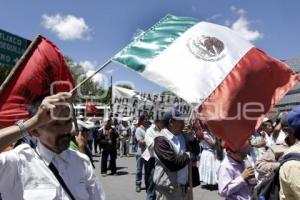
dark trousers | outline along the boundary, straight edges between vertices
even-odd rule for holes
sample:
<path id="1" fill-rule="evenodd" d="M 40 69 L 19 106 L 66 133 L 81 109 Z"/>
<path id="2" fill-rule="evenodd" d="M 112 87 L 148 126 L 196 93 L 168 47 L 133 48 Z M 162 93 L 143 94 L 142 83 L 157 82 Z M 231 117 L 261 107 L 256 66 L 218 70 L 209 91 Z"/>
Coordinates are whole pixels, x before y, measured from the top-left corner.
<path id="1" fill-rule="evenodd" d="M 147 200 L 156 200 L 155 185 L 153 181 L 153 177 L 155 168 L 155 158 L 150 158 L 145 164 L 145 178 L 146 184 Z"/>
<path id="2" fill-rule="evenodd" d="M 99 139 L 94 139 L 94 152 L 97 153 L 98 152 L 97 148 L 98 150 L 98 146 L 99 148 L 99 153 L 101 153 L 101 147 L 102 149 L 101 144 L 101 140 Z"/>
<path id="3" fill-rule="evenodd" d="M 92 151 L 93 145 L 93 140 L 88 140 L 87 143 L 90 150 Z"/>
<path id="4" fill-rule="evenodd" d="M 107 173 L 107 166 L 108 156 L 110 156 L 110 160 L 109 163 L 110 169 L 112 174 L 115 174 L 117 170 L 116 166 L 116 162 L 117 152 L 115 148 L 111 149 L 103 149 L 101 163 L 101 173 Z"/>

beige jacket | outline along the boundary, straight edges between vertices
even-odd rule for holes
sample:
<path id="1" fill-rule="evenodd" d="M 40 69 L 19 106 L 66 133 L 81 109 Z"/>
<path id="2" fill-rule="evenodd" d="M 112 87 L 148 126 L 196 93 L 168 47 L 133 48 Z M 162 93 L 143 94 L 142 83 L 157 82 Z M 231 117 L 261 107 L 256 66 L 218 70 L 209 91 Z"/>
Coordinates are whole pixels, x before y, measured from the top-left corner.
<path id="1" fill-rule="evenodd" d="M 289 161 L 282 165 L 280 169 L 279 180 L 280 178 L 280 200 L 300 200 L 300 161 Z M 293 152 L 300 153 L 300 143 L 298 140 L 294 145 L 290 147 L 290 148 L 285 154 Z"/>
<path id="2" fill-rule="evenodd" d="M 255 168 L 258 173 L 258 180 L 262 180 L 267 177 L 271 175 L 274 170 L 279 167 L 280 163 L 279 161 L 283 156 L 276 158 L 276 154 L 281 154 L 283 155 L 289 148 L 287 144 L 285 142 L 284 144 L 272 145 L 263 155 L 258 158 L 255 164 Z"/>

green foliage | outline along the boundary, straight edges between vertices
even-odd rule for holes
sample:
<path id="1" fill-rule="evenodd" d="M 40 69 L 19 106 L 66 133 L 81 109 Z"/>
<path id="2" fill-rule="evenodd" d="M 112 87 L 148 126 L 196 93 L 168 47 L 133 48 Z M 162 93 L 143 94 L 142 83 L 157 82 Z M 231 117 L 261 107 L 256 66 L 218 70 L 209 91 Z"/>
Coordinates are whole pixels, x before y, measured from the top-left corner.
<path id="1" fill-rule="evenodd" d="M 100 86 L 96 83 L 95 83 L 91 80 L 89 80 L 80 87 L 80 90 L 77 91 L 78 95 L 76 95 L 75 102 L 85 102 L 85 98 L 89 97 L 90 98 L 94 99 L 94 102 L 104 103 L 106 104 L 110 104 L 111 100 L 111 88 L 105 89 Z M 65 60 L 72 74 L 75 84 L 76 85 L 86 78 L 85 73 L 83 68 L 80 64 L 76 63 L 69 57 L 65 57 Z M 4 66 L 0 66 L 0 85 L 2 84 L 8 75 L 12 68 Z"/>
<path id="2" fill-rule="evenodd" d="M 84 74 L 84 70 L 80 64 L 76 63 L 69 57 L 66 56 L 64 57 L 67 64 L 68 65 L 73 76 L 73 78 L 76 82 L 78 80 L 79 76 Z"/>
<path id="3" fill-rule="evenodd" d="M 118 84 L 115 86 L 122 87 L 127 89 L 131 89 L 132 91 L 133 87 L 131 85 L 127 84 Z"/>
<path id="4" fill-rule="evenodd" d="M 162 95 L 167 96 L 176 96 L 173 92 L 169 91 L 164 91 L 160 94 Z"/>
<path id="5" fill-rule="evenodd" d="M 75 101 L 78 102 L 85 102 L 85 98 L 91 98 L 95 101 L 93 102 L 105 103 L 109 103 L 110 101 L 111 96 L 109 93 L 109 97 L 106 93 L 107 93 L 107 89 L 105 89 L 100 86 L 96 83 L 91 80 L 89 80 L 83 84 L 77 92 L 78 94 L 76 97 Z M 73 77 L 75 84 L 76 85 L 83 81 L 86 77 L 83 67 L 79 64 L 74 62 L 70 57 L 65 57 L 65 59 L 69 67 Z"/>
<path id="6" fill-rule="evenodd" d="M 13 67 L 1 66 L 0 67 L 0 84 L 1 86 L 3 82 L 4 82 L 12 68 Z"/>

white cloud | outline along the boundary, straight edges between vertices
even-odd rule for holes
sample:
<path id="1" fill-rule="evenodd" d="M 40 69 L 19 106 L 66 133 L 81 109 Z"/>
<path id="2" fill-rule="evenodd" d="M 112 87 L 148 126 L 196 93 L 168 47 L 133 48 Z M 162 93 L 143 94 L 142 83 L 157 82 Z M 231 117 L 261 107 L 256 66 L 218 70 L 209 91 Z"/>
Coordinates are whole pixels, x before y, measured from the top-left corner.
<path id="1" fill-rule="evenodd" d="M 206 19 L 206 21 L 209 21 L 214 20 L 222 16 L 221 14 L 217 14 L 213 15 L 213 16 Z"/>
<path id="2" fill-rule="evenodd" d="M 230 26 L 231 24 L 230 20 L 225 20 L 225 24 L 226 26 Z"/>
<path id="3" fill-rule="evenodd" d="M 85 61 L 80 61 L 79 63 L 83 68 L 85 72 L 95 70 L 96 68 L 96 62 L 95 61 L 93 62 L 87 60 Z"/>
<path id="4" fill-rule="evenodd" d="M 98 73 L 93 76 L 92 81 L 100 86 L 103 85 L 105 80 L 102 74 L 101 75 L 99 71 Z M 92 75 L 92 74 L 96 72 L 94 70 L 90 70 L 86 72 L 86 76 L 88 77 Z"/>
<path id="5" fill-rule="evenodd" d="M 145 32 L 143 29 L 137 28 L 135 32 L 133 34 L 132 38 L 135 39 Z"/>
<path id="6" fill-rule="evenodd" d="M 234 22 L 231 27 L 232 29 L 241 35 L 241 36 L 250 41 L 254 41 L 258 39 L 263 37 L 263 33 L 262 33 L 257 30 L 250 30 L 249 26 L 250 22 L 248 21 L 246 17 L 242 16 L 240 16 L 237 21 Z"/>
<path id="7" fill-rule="evenodd" d="M 241 15 L 245 15 L 246 13 L 247 12 L 243 9 L 239 9 L 238 11 L 237 9 L 237 14 Z"/>
<path id="8" fill-rule="evenodd" d="M 263 38 L 263 33 L 259 32 L 259 31 L 254 29 L 250 29 L 250 26 L 251 22 L 245 17 L 246 11 L 243 9 L 238 9 L 234 6 L 230 6 L 232 7 L 230 9 L 234 12 L 239 15 L 239 18 L 231 24 L 228 20 L 225 21 L 225 25 L 230 26 L 232 30 L 233 30 L 239 34 L 246 39 L 250 41 L 254 41 L 258 39 Z"/>
<path id="9" fill-rule="evenodd" d="M 51 16 L 52 15 L 43 14 L 42 17 L 42 26 L 47 29 L 53 32 L 57 35 L 59 39 L 64 40 L 85 39 L 91 39 L 91 37 L 89 34 L 91 30 L 86 23 L 84 19 L 85 18 L 78 17 L 71 15 L 62 16 L 58 14 Z"/>
<path id="10" fill-rule="evenodd" d="M 97 64 L 96 66 L 96 61 L 92 62 L 87 60 L 83 61 L 80 61 L 79 64 L 83 67 L 85 74 L 86 77 L 88 77 L 92 75 L 96 70 Z M 104 76 L 99 72 L 95 75 L 94 75 L 92 79 L 94 83 L 96 83 L 100 86 L 101 84 L 102 86 L 105 80 Z"/>
<path id="11" fill-rule="evenodd" d="M 106 73 L 111 75 L 112 74 L 117 70 L 115 69 L 110 69 L 106 71 Z"/>

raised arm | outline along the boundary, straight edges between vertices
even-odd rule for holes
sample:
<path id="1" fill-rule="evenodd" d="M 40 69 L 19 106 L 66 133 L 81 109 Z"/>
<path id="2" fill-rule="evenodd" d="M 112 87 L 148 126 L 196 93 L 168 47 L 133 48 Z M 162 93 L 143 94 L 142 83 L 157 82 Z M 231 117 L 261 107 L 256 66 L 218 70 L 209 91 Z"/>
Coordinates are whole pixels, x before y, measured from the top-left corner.
<path id="1" fill-rule="evenodd" d="M 24 126 L 27 131 L 31 131 L 37 127 L 46 123 L 50 121 L 51 120 L 50 111 L 50 110 L 55 108 L 55 104 L 59 102 L 63 102 L 72 97 L 71 93 L 67 93 L 63 92 L 65 93 L 60 93 L 45 98 L 42 102 L 38 109 L 37 113 L 32 117 L 24 122 Z M 8 146 L 17 140 L 21 137 L 22 137 L 20 128 L 16 125 L 14 125 L 1 129 L 0 130 L 0 152 Z"/>

